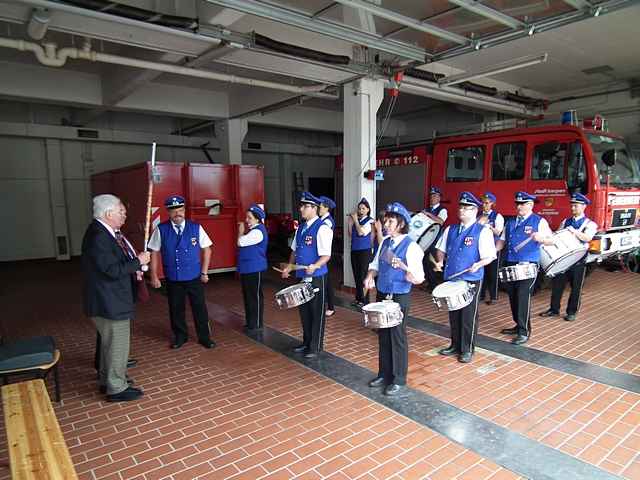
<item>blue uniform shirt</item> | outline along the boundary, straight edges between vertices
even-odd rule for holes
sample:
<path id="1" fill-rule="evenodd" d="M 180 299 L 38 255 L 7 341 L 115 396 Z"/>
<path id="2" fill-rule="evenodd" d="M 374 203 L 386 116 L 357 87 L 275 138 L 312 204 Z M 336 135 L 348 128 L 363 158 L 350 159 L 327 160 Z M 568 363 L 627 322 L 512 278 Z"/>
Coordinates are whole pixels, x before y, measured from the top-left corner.
<path id="1" fill-rule="evenodd" d="M 199 239 L 200 225 L 186 219 L 182 226 L 183 228 L 181 235 L 179 237 L 170 221 L 161 223 L 158 227 L 161 237 L 161 253 L 164 272 L 168 280 L 173 281 L 188 281 L 193 280 L 199 277 L 201 272 L 200 247 Z"/>
<path id="2" fill-rule="evenodd" d="M 268 234 L 264 224 L 260 223 L 251 228 L 251 230 L 256 229 L 260 230 L 263 236 L 263 240 L 257 244 L 239 247 L 238 252 L 238 261 L 237 266 L 239 274 L 246 274 L 265 271 L 267 268 L 267 260 Z"/>
<path id="3" fill-rule="evenodd" d="M 532 240 L 528 243 L 518 252 L 515 251 L 515 247 L 528 238 L 533 233 L 538 231 L 539 225 L 542 218 L 538 215 L 533 213 L 516 227 L 516 219 L 510 219 L 505 226 L 505 234 L 507 254 L 506 260 L 513 263 L 526 262 L 538 263 L 540 259 L 540 244 Z"/>
<path id="4" fill-rule="evenodd" d="M 357 230 L 355 225 L 353 225 L 351 235 L 351 251 L 366 250 L 371 250 L 373 245 L 370 233 L 366 235 L 362 236 L 358 235 Z M 360 225 L 363 226 L 370 222 L 373 222 L 373 220 L 370 216 L 366 216 L 359 220 Z"/>
<path id="5" fill-rule="evenodd" d="M 411 289 L 411 283 L 406 280 L 406 272 L 399 268 L 393 268 L 387 259 L 386 251 L 391 250 L 394 256 L 398 257 L 406 266 L 407 262 L 407 250 L 412 241 L 407 234 L 401 242 L 393 248 L 391 248 L 392 237 L 388 237 L 383 241 L 380 248 L 379 259 L 378 274 L 376 283 L 378 291 L 384 294 L 403 294 L 408 293 Z"/>
<path id="6" fill-rule="evenodd" d="M 470 267 L 473 263 L 477 262 L 481 259 L 479 249 L 480 239 L 480 235 L 485 227 L 475 221 L 470 227 L 463 229 L 460 233 L 460 225 L 452 225 L 449 229 L 447 237 L 446 248 L 447 260 L 444 272 L 444 280 L 448 281 L 449 277 Z M 484 269 L 480 268 L 475 272 L 467 272 L 456 277 L 455 280 L 478 281 L 482 279 L 484 274 Z"/>
<path id="7" fill-rule="evenodd" d="M 316 218 L 315 222 L 308 226 L 306 222 L 302 223 L 299 227 L 296 236 L 295 262 L 299 265 L 309 265 L 316 262 L 320 257 L 318 250 L 318 231 L 323 224 L 323 222 L 320 218 Z M 328 271 L 326 264 L 313 272 L 312 277 L 324 276 Z M 300 278 L 308 277 L 305 270 L 296 270 L 296 276 Z"/>

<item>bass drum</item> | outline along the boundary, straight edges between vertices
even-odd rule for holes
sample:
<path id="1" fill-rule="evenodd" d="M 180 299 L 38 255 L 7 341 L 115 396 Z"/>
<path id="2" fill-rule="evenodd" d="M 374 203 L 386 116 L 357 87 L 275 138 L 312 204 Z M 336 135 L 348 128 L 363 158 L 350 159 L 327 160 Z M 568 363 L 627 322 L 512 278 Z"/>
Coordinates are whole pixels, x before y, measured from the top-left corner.
<path id="1" fill-rule="evenodd" d="M 430 218 L 423 212 L 419 212 L 412 217 L 409 226 L 409 237 L 417 243 L 422 249 L 424 251 L 428 250 L 438 237 L 443 226 Z"/>

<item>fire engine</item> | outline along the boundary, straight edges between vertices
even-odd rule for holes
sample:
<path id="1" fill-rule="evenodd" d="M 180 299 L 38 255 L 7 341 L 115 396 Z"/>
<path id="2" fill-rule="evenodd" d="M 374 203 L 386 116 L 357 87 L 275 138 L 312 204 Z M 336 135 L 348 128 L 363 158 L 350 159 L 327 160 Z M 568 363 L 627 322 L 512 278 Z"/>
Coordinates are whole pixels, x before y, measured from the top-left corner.
<path id="1" fill-rule="evenodd" d="M 391 201 L 399 201 L 415 212 L 428 206 L 430 186 L 438 186 L 443 192 L 443 203 L 450 211 L 448 223 L 456 220 L 454 209 L 459 193 L 466 190 L 478 195 L 490 191 L 497 196 L 496 209 L 506 217 L 515 215 L 513 201 L 516 191 L 524 190 L 537 196 L 536 212 L 546 218 L 552 228 L 557 229 L 561 221 L 570 216 L 569 196 L 574 192 L 584 193 L 592 200 L 585 214 L 598 224 L 599 230 L 590 245 L 588 261 L 601 261 L 608 257 L 628 253 L 640 247 L 640 161 L 634 157 L 622 138 L 608 132 L 602 117 L 596 116 L 579 126 L 573 120 L 568 124 L 526 126 L 520 121 L 496 122 L 481 125 L 471 131 L 435 135 L 432 139 L 392 148 L 380 148 L 377 152 L 377 169 L 383 169 L 384 180 L 377 183 L 377 205 L 382 206 Z M 342 156 L 336 159 L 336 196 L 341 199 L 342 171 Z"/>

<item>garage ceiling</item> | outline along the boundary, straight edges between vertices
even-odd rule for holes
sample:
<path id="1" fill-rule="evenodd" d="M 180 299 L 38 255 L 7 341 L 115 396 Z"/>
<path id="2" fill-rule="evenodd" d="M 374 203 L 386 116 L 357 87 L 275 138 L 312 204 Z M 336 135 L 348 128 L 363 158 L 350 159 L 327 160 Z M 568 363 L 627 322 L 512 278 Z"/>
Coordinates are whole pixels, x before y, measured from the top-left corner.
<path id="1" fill-rule="evenodd" d="M 411 67 L 455 73 L 477 69 L 533 53 L 548 53 L 547 63 L 496 75 L 478 82 L 529 95 L 550 97 L 568 91 L 611 81 L 627 80 L 640 75 L 640 48 L 637 41 L 637 26 L 640 22 L 640 0 L 438 0 L 420 3 L 413 0 L 281 0 L 275 1 L 247 0 L 125 0 L 121 3 L 150 11 L 147 20 L 131 19 L 118 14 L 114 5 L 98 0 L 49 1 L 45 0 L 18 0 L 0 3 L 0 37 L 33 41 L 26 32 L 34 8 L 48 8 L 52 15 L 44 41 L 57 43 L 58 47 L 81 46 L 86 38 L 91 39 L 91 47 L 98 52 L 242 77 L 295 87 L 322 86 L 338 100 L 341 85 L 367 74 L 387 78 L 395 70 Z M 282 101 L 297 95 L 215 80 L 70 59 L 62 69 L 101 76 L 105 110 L 117 109 L 124 98 L 152 83 L 219 92 L 229 95 L 231 117 Z M 294 47 L 302 47 L 330 55 L 348 57 L 345 64 L 328 63 L 321 59 L 302 58 L 294 52 L 277 51 L 257 44 L 254 32 Z M 30 65 L 38 64 L 31 53 L 0 48 L 0 62 Z M 173 28 L 157 25 L 156 13 L 196 20 L 197 29 Z M 439 103 L 429 92 L 444 90 L 434 84 L 420 93 L 420 85 L 411 91 L 431 98 L 415 103 L 428 110 Z M 311 103 L 314 107 L 339 111 L 334 102 L 324 100 Z M 413 111 L 410 100 L 403 112 Z M 594 68 L 605 73 L 584 73 Z"/>

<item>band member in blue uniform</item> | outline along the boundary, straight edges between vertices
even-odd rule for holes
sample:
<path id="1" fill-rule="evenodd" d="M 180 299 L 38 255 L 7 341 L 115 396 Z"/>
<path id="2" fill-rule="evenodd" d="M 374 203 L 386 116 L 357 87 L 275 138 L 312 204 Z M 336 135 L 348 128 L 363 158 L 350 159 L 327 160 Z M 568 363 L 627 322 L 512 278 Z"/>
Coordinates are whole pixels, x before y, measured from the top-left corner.
<path id="1" fill-rule="evenodd" d="M 152 286 L 158 289 L 161 285 L 158 274 L 161 259 L 166 282 L 171 326 L 173 337 L 171 348 L 178 349 L 188 340 L 188 331 L 185 319 L 185 299 L 189 298 L 199 343 L 206 348 L 212 348 L 216 345 L 210 338 L 210 327 L 203 285 L 209 281 L 208 272 L 212 242 L 202 226 L 185 218 L 185 200 L 182 196 L 174 195 L 167 198 L 165 203 L 170 219 L 158 225 L 151 236 L 148 246 L 152 253 L 150 274 Z"/>
<path id="2" fill-rule="evenodd" d="M 262 287 L 263 273 L 267 268 L 268 233 L 264 225 L 266 214 L 260 206 L 253 204 L 247 210 L 245 220 L 249 230 L 245 233 L 245 222 L 238 223 L 238 237 L 237 242 L 238 248 L 237 267 L 241 282 L 245 312 L 246 328 L 251 331 L 263 328 L 264 324 L 264 297 Z"/>
<path id="3" fill-rule="evenodd" d="M 293 349 L 295 353 L 303 353 L 305 358 L 315 358 L 323 348 L 323 342 L 325 323 L 325 286 L 327 271 L 326 263 L 330 260 L 333 231 L 318 216 L 318 208 L 321 201 L 309 192 L 302 192 L 299 209 L 303 221 L 297 229 L 291 246 L 292 250 L 288 265 L 283 269 L 282 278 L 288 278 L 294 265 L 306 265 L 307 269 L 297 269 L 295 275 L 303 281 L 311 283 L 314 289 L 318 289 L 313 299 L 299 306 L 303 335 L 303 343 Z"/>
<path id="4" fill-rule="evenodd" d="M 369 387 L 385 386 L 384 394 L 390 396 L 398 394 L 406 384 L 408 365 L 408 342 L 406 328 L 406 323 L 409 312 L 411 290 L 412 286 L 424 282 L 424 274 L 422 262 L 424 252 L 408 235 L 410 220 L 410 214 L 402 204 L 395 202 L 387 206 L 384 221 L 384 227 L 387 233 L 370 265 L 364 285 L 367 289 L 377 288 L 377 301 L 381 301 L 389 297 L 400 305 L 404 318 L 401 324 L 394 327 L 378 329 L 379 345 L 379 368 L 377 377 L 369 382 Z"/>
<path id="5" fill-rule="evenodd" d="M 546 311 L 539 314 L 543 317 L 551 317 L 560 315 L 561 300 L 567 281 L 571 290 L 564 319 L 568 321 L 574 321 L 579 310 L 582 289 L 586 271 L 586 254 L 583 259 L 576 263 L 565 272 L 554 276 L 552 280 L 552 290 L 550 308 Z M 591 202 L 584 194 L 574 193 L 571 197 L 570 201 L 572 216 L 561 223 L 560 229 L 566 228 L 570 231 L 583 243 L 589 243 L 597 232 L 598 227 L 596 223 L 585 216 L 585 209 Z"/>
<path id="6" fill-rule="evenodd" d="M 351 235 L 351 264 L 353 273 L 356 292 L 355 301 L 351 304 L 357 307 L 361 307 L 369 302 L 368 295 L 364 295 L 363 282 L 368 270 L 369 263 L 371 260 L 373 244 L 373 235 L 372 228 L 375 220 L 371 217 L 371 208 L 369 203 L 366 198 L 362 198 L 357 206 L 357 211 L 348 215 L 348 223 L 347 228 Z"/>
<path id="7" fill-rule="evenodd" d="M 540 244 L 553 245 L 552 233 L 546 220 L 533 212 L 533 207 L 536 197 L 526 192 L 521 191 L 516 193 L 515 198 L 517 217 L 508 221 L 498 243 L 498 248 L 504 247 L 506 258 L 505 265 L 509 266 L 521 263 L 532 263 L 538 265 L 540 258 Z M 516 327 L 503 329 L 500 333 L 517 336 L 511 342 L 517 345 L 526 343 L 531 335 L 531 294 L 536 278 L 529 279 L 507 282 L 505 284 L 509 297 L 513 320 L 516 324 Z"/>
<path id="8" fill-rule="evenodd" d="M 473 301 L 464 308 L 449 312 L 451 342 L 450 346 L 439 351 L 442 355 L 458 355 L 458 360 L 463 363 L 467 363 L 472 360 L 477 332 L 479 316 L 478 305 L 485 269 L 496 257 L 495 243 L 491 231 L 477 221 L 477 216 L 481 203 L 471 192 L 461 192 L 459 199 L 458 216 L 460 223 L 452 225 L 446 228 L 436 247 L 436 268 L 441 269 L 445 255 L 447 260 L 444 272 L 444 281 L 465 281 L 473 286 Z M 468 271 L 452 278 L 450 277 L 466 270 Z"/>
<path id="9" fill-rule="evenodd" d="M 505 221 L 503 216 L 495 210 L 496 197 L 492 192 L 487 192 L 481 197 L 482 203 L 482 210 L 479 215 L 478 222 L 492 231 L 495 243 L 499 240 L 503 230 Z M 500 251 L 497 251 L 496 259 L 484 268 L 484 276 L 479 300 L 484 301 L 488 291 L 489 299 L 485 301 L 489 305 L 498 300 L 498 270 L 500 262 Z"/>
<path id="10" fill-rule="evenodd" d="M 448 217 L 448 212 L 446 208 L 441 205 L 441 201 L 442 193 L 439 187 L 433 185 L 430 189 L 430 207 L 422 211 L 437 224 L 443 225 L 446 221 Z M 442 228 L 441 233 L 425 253 L 424 262 L 424 268 L 427 279 L 426 286 L 427 290 L 431 290 L 437 286 L 440 282 L 440 274 L 436 271 L 435 271 L 429 256 L 434 259 L 437 252 L 436 245 L 442 233 Z"/>
<path id="11" fill-rule="evenodd" d="M 319 196 L 320 203 L 318 213 L 321 220 L 335 232 L 335 221 L 331 213 L 331 212 L 336 206 L 335 202 L 330 198 L 326 196 Z M 331 268 L 330 261 L 327 265 L 328 271 L 326 278 L 326 290 L 327 308 L 325 312 L 325 317 L 332 317 L 335 313 L 335 296 L 331 278 Z"/>

